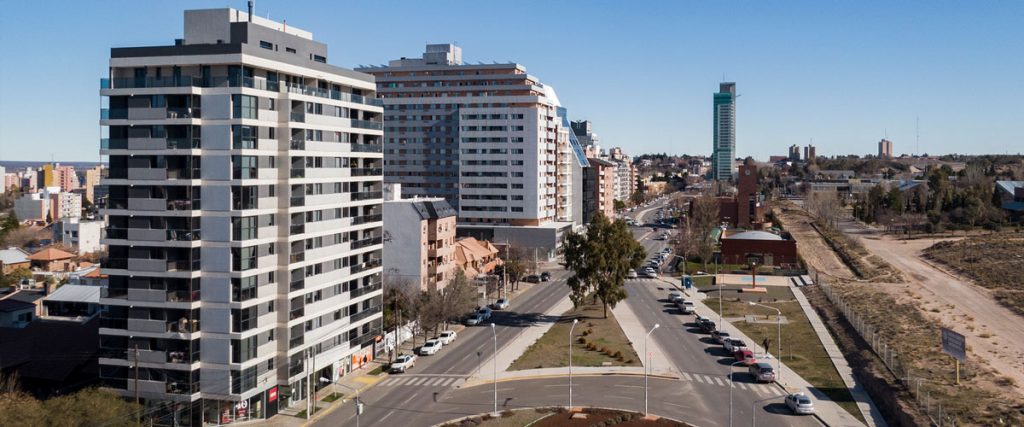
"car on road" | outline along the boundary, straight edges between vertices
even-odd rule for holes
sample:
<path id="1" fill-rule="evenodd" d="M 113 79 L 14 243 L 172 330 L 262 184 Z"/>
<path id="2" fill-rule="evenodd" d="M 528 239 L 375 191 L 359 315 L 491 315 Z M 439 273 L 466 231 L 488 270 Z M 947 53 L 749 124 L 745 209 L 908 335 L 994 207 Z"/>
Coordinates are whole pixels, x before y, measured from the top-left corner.
<path id="1" fill-rule="evenodd" d="M 658 276 L 657 272 L 652 268 L 649 267 L 644 269 L 642 273 L 643 277 L 648 278 L 657 278 Z"/>
<path id="2" fill-rule="evenodd" d="M 726 351 L 730 353 L 734 353 L 740 349 L 747 348 L 746 343 L 739 339 L 731 338 L 724 341 L 723 345 Z"/>
<path id="3" fill-rule="evenodd" d="M 541 280 L 540 276 L 535 274 L 531 274 L 533 275 L 528 275 L 523 278 L 522 281 L 533 283 L 539 283 Z"/>
<path id="4" fill-rule="evenodd" d="M 508 300 L 504 298 L 501 298 L 497 300 L 491 305 L 494 310 L 504 310 L 508 308 L 509 304 Z"/>
<path id="5" fill-rule="evenodd" d="M 468 326 L 473 326 L 480 325 L 485 320 L 483 315 L 479 313 L 474 313 L 467 318 L 464 323 Z"/>
<path id="6" fill-rule="evenodd" d="M 632 269 L 628 271 L 627 276 L 628 279 L 635 279 L 639 276 L 636 270 Z"/>
<path id="7" fill-rule="evenodd" d="M 734 358 L 738 361 L 742 361 L 744 365 L 749 366 L 756 364 L 757 362 L 753 354 L 749 349 L 745 348 L 738 348 L 733 354 Z"/>
<path id="8" fill-rule="evenodd" d="M 696 308 L 694 303 L 691 301 L 684 300 L 676 303 L 683 314 L 690 314 L 694 313 Z"/>
<path id="9" fill-rule="evenodd" d="M 709 334 L 717 330 L 717 326 L 714 321 L 709 319 L 702 321 L 699 325 L 700 329 L 705 333 Z"/>
<path id="10" fill-rule="evenodd" d="M 427 340 L 419 350 L 419 355 L 433 355 L 437 353 L 441 349 L 443 345 L 440 340 L 436 339 Z"/>
<path id="11" fill-rule="evenodd" d="M 669 293 L 669 297 L 670 301 L 674 303 L 678 303 L 684 300 L 682 293 L 675 291 Z"/>
<path id="12" fill-rule="evenodd" d="M 551 279 L 551 273 L 549 272 L 542 272 L 540 276 L 541 281 L 550 281 Z"/>
<path id="13" fill-rule="evenodd" d="M 477 310 L 477 312 L 483 316 L 483 320 L 485 320 L 490 319 L 490 318 L 492 314 L 492 309 L 488 307 L 482 307 Z"/>
<path id="14" fill-rule="evenodd" d="M 728 332 L 719 330 L 711 334 L 713 339 L 719 344 L 724 344 L 726 340 L 732 339 Z"/>
<path id="15" fill-rule="evenodd" d="M 759 362 L 749 366 L 749 373 L 754 377 L 757 382 L 774 382 L 776 377 L 774 370 L 771 365 L 765 362 Z"/>
<path id="16" fill-rule="evenodd" d="M 785 401 L 786 406 L 796 414 L 805 415 L 814 413 L 814 407 L 811 399 L 802 393 L 794 393 L 786 396 Z"/>
<path id="17" fill-rule="evenodd" d="M 457 337 L 457 332 L 450 330 L 445 330 L 440 333 L 436 338 L 444 345 L 448 345 L 452 343 Z"/>
<path id="18" fill-rule="evenodd" d="M 417 356 L 409 354 L 402 354 L 397 357 L 391 364 L 389 369 L 390 373 L 402 373 L 406 372 L 414 367 Z"/>

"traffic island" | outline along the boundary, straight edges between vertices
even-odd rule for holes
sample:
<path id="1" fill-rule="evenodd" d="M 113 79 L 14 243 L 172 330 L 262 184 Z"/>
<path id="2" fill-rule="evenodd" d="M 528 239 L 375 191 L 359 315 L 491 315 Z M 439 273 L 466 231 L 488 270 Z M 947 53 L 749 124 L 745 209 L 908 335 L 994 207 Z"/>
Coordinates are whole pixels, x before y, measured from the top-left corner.
<path id="1" fill-rule="evenodd" d="M 465 427 L 469 426 L 492 427 L 518 427 L 528 425 L 532 427 L 551 427 L 574 426 L 587 427 L 596 426 L 649 427 L 686 427 L 691 425 L 675 420 L 651 415 L 645 416 L 639 413 L 611 409 L 597 408 L 583 408 L 579 411 L 569 411 L 565 408 L 531 408 L 503 411 L 498 418 L 488 414 L 467 417 L 442 424 L 438 427 Z"/>
<path id="2" fill-rule="evenodd" d="M 517 358 L 508 371 L 567 367 L 569 358 L 568 351 L 571 329 L 572 367 L 642 366 L 638 357 L 610 309 L 606 319 L 603 315 L 603 306 L 589 299 L 585 305 L 566 311 L 552 327 Z M 573 326 L 574 319 L 579 321 Z"/>

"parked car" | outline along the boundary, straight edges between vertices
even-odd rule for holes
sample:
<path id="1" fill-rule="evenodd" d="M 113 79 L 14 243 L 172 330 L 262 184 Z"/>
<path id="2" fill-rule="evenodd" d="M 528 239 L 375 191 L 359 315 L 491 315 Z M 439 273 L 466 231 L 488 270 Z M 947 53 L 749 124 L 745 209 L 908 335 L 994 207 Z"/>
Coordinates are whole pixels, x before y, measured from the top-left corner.
<path id="1" fill-rule="evenodd" d="M 436 339 L 432 339 L 427 341 L 426 341 L 420 349 L 419 352 L 420 355 L 432 355 L 437 353 L 441 349 L 443 345 L 440 340 Z"/>
<path id="2" fill-rule="evenodd" d="M 542 272 L 540 276 L 541 281 L 550 281 L 551 279 L 551 273 L 549 272 Z"/>
<path id="3" fill-rule="evenodd" d="M 630 279 L 634 279 L 638 278 L 638 275 L 636 271 L 631 269 L 627 274 L 627 278 Z"/>
<path id="4" fill-rule="evenodd" d="M 740 349 L 747 348 L 746 343 L 739 339 L 732 338 L 725 340 L 723 345 L 726 351 L 733 353 Z"/>
<path id="5" fill-rule="evenodd" d="M 674 291 L 669 293 L 669 298 L 671 302 L 676 303 L 683 301 L 683 296 L 680 292 Z"/>
<path id="6" fill-rule="evenodd" d="M 710 320 L 709 318 L 700 315 L 695 313 L 694 320 L 694 324 L 698 326 L 699 326 L 703 323 Z"/>
<path id="7" fill-rule="evenodd" d="M 658 276 L 657 272 L 652 268 L 645 268 L 643 272 L 643 277 L 650 278 L 657 278 Z"/>
<path id="8" fill-rule="evenodd" d="M 683 314 L 689 314 L 694 313 L 696 308 L 694 303 L 691 301 L 684 300 L 677 303 L 678 307 L 679 307 Z"/>
<path id="9" fill-rule="evenodd" d="M 508 300 L 504 298 L 501 298 L 497 300 L 491 305 L 494 310 L 504 310 L 508 308 L 509 304 Z"/>
<path id="10" fill-rule="evenodd" d="M 389 371 L 392 373 L 402 373 L 406 372 L 414 367 L 417 356 L 409 354 L 403 354 L 399 355 L 391 365 Z"/>
<path id="11" fill-rule="evenodd" d="M 759 362 L 749 366 L 749 373 L 759 382 L 771 382 L 775 381 L 775 374 L 774 370 L 770 364 L 763 362 Z"/>
<path id="12" fill-rule="evenodd" d="M 811 399 L 802 393 L 794 393 L 786 396 L 785 401 L 786 405 L 796 414 L 814 414 L 814 407 Z"/>
<path id="13" fill-rule="evenodd" d="M 738 348 L 733 354 L 734 358 L 738 361 L 742 361 L 744 365 L 749 366 L 756 364 L 757 362 L 753 354 L 749 349 L 745 348 Z"/>
<path id="14" fill-rule="evenodd" d="M 533 275 L 528 275 L 523 278 L 522 281 L 533 283 L 539 283 L 541 280 L 540 276 L 535 274 L 531 274 Z"/>
<path id="15" fill-rule="evenodd" d="M 714 321 L 708 320 L 704 320 L 706 321 L 701 322 L 699 326 L 702 331 L 709 334 L 717 330 L 717 326 Z"/>
<path id="16" fill-rule="evenodd" d="M 457 337 L 456 331 L 446 330 L 440 333 L 437 338 L 443 345 L 448 345 L 452 343 Z"/>
<path id="17" fill-rule="evenodd" d="M 468 326 L 475 326 L 481 324 L 485 320 L 482 314 L 478 313 L 474 313 L 467 318 L 464 323 Z"/>
<path id="18" fill-rule="evenodd" d="M 716 331 L 711 334 L 713 339 L 719 344 L 723 344 L 724 346 L 725 341 L 731 339 L 731 337 L 729 333 L 725 331 Z"/>

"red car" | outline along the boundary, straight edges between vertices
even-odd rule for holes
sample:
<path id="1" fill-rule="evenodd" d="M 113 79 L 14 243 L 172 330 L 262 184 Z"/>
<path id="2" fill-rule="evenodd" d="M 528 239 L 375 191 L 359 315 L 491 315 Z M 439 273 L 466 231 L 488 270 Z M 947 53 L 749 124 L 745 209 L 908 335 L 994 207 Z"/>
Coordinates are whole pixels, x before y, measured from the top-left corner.
<path id="1" fill-rule="evenodd" d="M 742 348 L 734 352 L 734 358 L 738 361 L 742 361 L 744 365 L 748 366 L 756 364 L 757 362 L 751 350 L 746 348 Z"/>

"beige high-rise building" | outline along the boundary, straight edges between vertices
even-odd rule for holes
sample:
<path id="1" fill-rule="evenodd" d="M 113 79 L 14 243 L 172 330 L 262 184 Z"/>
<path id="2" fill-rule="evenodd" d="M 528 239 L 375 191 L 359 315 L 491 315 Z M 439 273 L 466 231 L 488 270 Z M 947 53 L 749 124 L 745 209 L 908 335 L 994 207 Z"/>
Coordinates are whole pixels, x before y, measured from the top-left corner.
<path id="1" fill-rule="evenodd" d="M 90 203 L 96 203 L 95 196 L 95 187 L 99 186 L 103 171 L 103 166 L 100 165 L 85 171 L 84 188 L 85 186 L 85 196 Z"/>
<path id="2" fill-rule="evenodd" d="M 881 139 L 878 143 L 878 152 L 877 157 L 883 159 L 889 159 L 893 158 L 893 143 L 889 140 L 885 139 Z"/>

